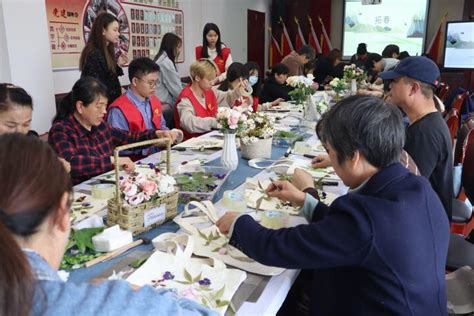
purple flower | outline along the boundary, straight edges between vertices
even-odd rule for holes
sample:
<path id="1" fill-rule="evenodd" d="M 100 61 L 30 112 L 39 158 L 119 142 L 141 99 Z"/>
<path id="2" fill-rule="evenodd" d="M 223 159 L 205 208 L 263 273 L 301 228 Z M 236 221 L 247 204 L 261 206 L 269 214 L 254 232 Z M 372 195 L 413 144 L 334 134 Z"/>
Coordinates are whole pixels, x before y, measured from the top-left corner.
<path id="1" fill-rule="evenodd" d="M 163 274 L 163 279 L 166 280 L 170 280 L 174 279 L 175 276 L 171 273 L 171 272 L 167 271 Z"/>
<path id="2" fill-rule="evenodd" d="M 92 204 L 88 202 L 84 202 L 80 205 L 83 207 L 87 207 L 91 205 Z"/>
<path id="3" fill-rule="evenodd" d="M 205 278 L 203 279 L 198 281 L 199 285 L 204 286 L 209 286 L 211 284 L 211 280 L 207 278 Z"/>
<path id="4" fill-rule="evenodd" d="M 212 190 L 216 188 L 218 186 L 215 184 L 207 184 L 207 187 Z"/>
<path id="5" fill-rule="evenodd" d="M 189 162 L 186 161 L 184 161 L 180 163 L 182 164 L 180 165 L 185 165 Z"/>
<path id="6" fill-rule="evenodd" d="M 322 197 L 324 200 L 327 196 L 327 193 L 323 191 L 322 193 Z"/>
<path id="7" fill-rule="evenodd" d="M 143 163 L 139 161 L 135 163 L 137 164 L 138 165 L 142 164 Z"/>
<path id="8" fill-rule="evenodd" d="M 148 165 L 150 169 L 154 169 L 155 168 L 155 164 L 151 163 L 148 163 Z"/>
<path id="9" fill-rule="evenodd" d="M 215 177 L 219 179 L 223 179 L 226 175 L 227 174 L 214 174 Z"/>
<path id="10" fill-rule="evenodd" d="M 124 178 L 125 177 L 121 176 L 120 175 L 119 180 L 123 180 Z M 137 164 L 138 164 L 138 163 L 137 162 Z"/>

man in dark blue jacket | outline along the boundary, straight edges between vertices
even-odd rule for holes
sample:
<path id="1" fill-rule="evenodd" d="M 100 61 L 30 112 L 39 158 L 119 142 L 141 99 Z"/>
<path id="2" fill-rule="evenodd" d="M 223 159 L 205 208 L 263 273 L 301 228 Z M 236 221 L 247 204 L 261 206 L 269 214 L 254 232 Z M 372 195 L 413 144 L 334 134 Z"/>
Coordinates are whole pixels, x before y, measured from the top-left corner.
<path id="1" fill-rule="evenodd" d="M 231 212 L 226 213 L 217 223 L 221 232 L 229 234 L 231 244 L 259 262 L 267 265 L 312 271 L 312 286 L 310 292 L 310 310 L 312 315 L 447 315 L 447 304 L 444 273 L 449 237 L 449 224 L 442 204 L 426 179 L 412 174 L 398 162 L 404 143 L 404 129 L 400 112 L 380 99 L 369 97 L 350 97 L 337 104 L 326 113 L 318 124 L 317 132 L 328 153 L 336 173 L 350 189 L 349 193 L 336 199 L 329 207 L 309 196 L 288 182 L 276 181 L 268 189 L 268 194 L 303 205 L 302 213 L 311 223 L 295 227 L 273 230 L 262 227 L 249 216 Z"/>

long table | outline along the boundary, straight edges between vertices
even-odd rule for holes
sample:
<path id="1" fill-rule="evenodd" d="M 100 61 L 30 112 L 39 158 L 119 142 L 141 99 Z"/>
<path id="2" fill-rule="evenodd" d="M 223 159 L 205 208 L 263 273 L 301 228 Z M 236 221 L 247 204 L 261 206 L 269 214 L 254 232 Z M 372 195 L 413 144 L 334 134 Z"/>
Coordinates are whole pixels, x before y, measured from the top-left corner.
<path id="1" fill-rule="evenodd" d="M 237 307 L 237 315 L 275 315 L 286 297 L 300 270 L 286 270 L 278 276 L 269 277 L 251 278 L 250 282 L 261 282 L 260 286 L 265 288 L 252 287 L 251 291 L 256 293 L 244 293 L 244 299 Z M 100 263 L 88 268 L 82 268 L 72 271 L 69 277 L 69 281 L 76 282 L 86 282 L 97 277 L 107 277 L 111 275 L 114 268 L 119 268 L 121 262 L 135 253 L 138 254 L 149 253 L 154 250 L 152 244 L 142 244 L 109 261 Z M 270 173 L 250 167 L 247 160 L 241 157 L 240 151 L 238 151 L 239 161 L 237 169 L 231 173 L 213 201 L 219 201 L 222 197 L 223 193 L 228 190 L 243 190 L 244 184 L 247 177 L 267 177 Z M 138 238 L 146 238 L 150 240 L 163 233 L 168 232 L 177 232 L 180 227 L 171 220 L 159 226 L 138 236 Z M 201 153 L 188 157 L 190 159 L 196 157 L 207 160 L 206 165 L 215 166 L 220 165 L 220 151 L 215 152 Z M 283 157 L 288 148 L 272 146 L 271 160 L 276 160 Z M 294 226 L 307 222 L 303 217 L 295 216 L 290 216 L 290 225 Z M 157 158 L 156 154 L 143 160 L 144 163 L 151 162 L 155 162 Z M 239 289 L 234 297 L 246 291 Z M 336 192 L 342 193 L 343 186 L 340 186 Z M 75 189 L 85 189 L 84 185 L 79 185 Z M 218 202 L 216 205 L 222 214 L 223 211 Z M 179 210 L 183 210 L 183 205 L 180 205 Z M 263 283 L 261 278 L 266 278 Z M 246 299 L 251 296 L 251 301 Z"/>

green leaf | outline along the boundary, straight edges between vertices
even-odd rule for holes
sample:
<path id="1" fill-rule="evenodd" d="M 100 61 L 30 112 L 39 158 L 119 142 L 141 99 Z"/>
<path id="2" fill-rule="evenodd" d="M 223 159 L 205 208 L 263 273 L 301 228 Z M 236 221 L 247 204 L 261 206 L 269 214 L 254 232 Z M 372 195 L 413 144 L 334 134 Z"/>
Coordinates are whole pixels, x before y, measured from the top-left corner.
<path id="1" fill-rule="evenodd" d="M 216 307 L 223 307 L 229 305 L 230 303 L 229 301 L 225 300 L 224 301 L 216 300 Z"/>
<path id="2" fill-rule="evenodd" d="M 198 229 L 198 231 L 197 229 L 199 236 L 200 234 L 200 237 L 206 240 L 208 240 L 208 237 Z"/>
<path id="3" fill-rule="evenodd" d="M 66 251 L 70 249 L 71 248 L 76 245 L 75 241 L 71 239 L 69 239 L 67 244 L 66 247 Z"/>
<path id="4" fill-rule="evenodd" d="M 87 249 L 91 249 L 89 250 L 95 251 L 92 241 L 92 237 L 99 233 L 103 231 L 105 229 L 102 227 L 98 228 L 87 228 L 79 230 L 75 230 L 73 233 L 73 238 L 80 252 L 84 254 L 86 250 Z"/>
<path id="5" fill-rule="evenodd" d="M 139 258 L 134 260 L 128 265 L 131 267 L 136 269 L 143 265 L 147 260 L 149 258 Z"/>
<path id="6" fill-rule="evenodd" d="M 201 299 L 201 303 L 205 306 L 209 308 L 211 308 L 208 303 L 206 299 L 202 298 Z"/>
<path id="7" fill-rule="evenodd" d="M 193 281 L 193 283 L 194 283 L 199 281 L 202 277 L 202 273 L 201 273 L 191 281 Z"/>
<path id="8" fill-rule="evenodd" d="M 187 281 L 191 283 L 193 282 L 193 279 L 190 273 L 184 268 L 184 276 L 186 280 Z"/>
<path id="9" fill-rule="evenodd" d="M 214 298 L 217 300 L 221 298 L 224 293 L 225 289 L 225 284 L 223 287 L 216 292 L 215 291 Z"/>
<path id="10" fill-rule="evenodd" d="M 220 247 L 217 247 L 211 250 L 213 252 L 217 252 L 223 247 L 218 246 Z"/>
<path id="11" fill-rule="evenodd" d="M 182 284 L 186 284 L 187 285 L 192 284 L 192 282 L 186 281 L 172 280 L 175 282 Z"/>

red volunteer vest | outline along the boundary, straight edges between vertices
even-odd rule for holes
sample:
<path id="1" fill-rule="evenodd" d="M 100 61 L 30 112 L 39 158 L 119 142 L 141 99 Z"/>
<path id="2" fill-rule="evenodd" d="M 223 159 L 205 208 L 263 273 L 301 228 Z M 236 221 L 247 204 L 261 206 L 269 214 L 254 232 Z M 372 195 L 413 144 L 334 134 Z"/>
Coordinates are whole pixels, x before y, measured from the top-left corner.
<path id="1" fill-rule="evenodd" d="M 257 112 L 259 103 L 259 98 L 255 96 L 253 96 L 253 102 L 252 107 L 254 112 Z"/>
<path id="2" fill-rule="evenodd" d="M 128 123 L 130 131 L 146 131 L 146 126 L 142 114 L 127 96 L 126 94 L 123 94 L 113 102 L 108 108 L 119 108 L 124 115 Z M 152 122 L 155 129 L 161 129 L 161 122 L 162 108 L 160 100 L 155 96 L 151 96 L 150 101 L 152 113 Z"/>
<path id="3" fill-rule="evenodd" d="M 213 61 L 215 62 L 220 72 L 220 73 L 224 73 L 226 71 L 225 66 L 227 59 L 231 52 L 230 48 L 224 47 L 223 46 L 221 51 L 222 57 L 219 55 L 216 56 Z M 203 47 L 198 45 L 195 49 L 196 59 L 198 60 L 202 58 L 202 51 Z"/>
<path id="4" fill-rule="evenodd" d="M 191 133 L 185 130 L 180 127 L 180 120 L 179 113 L 177 109 L 177 104 L 179 104 L 184 97 L 190 100 L 193 106 L 194 112 L 196 117 L 215 117 L 217 113 L 217 100 L 214 92 L 210 89 L 204 92 L 206 107 L 205 109 L 194 95 L 191 89 L 191 85 L 189 84 L 184 88 L 180 94 L 177 99 L 176 105 L 174 108 L 174 113 L 175 127 L 182 130 L 184 135 L 184 140 L 185 140 L 202 135 L 204 133 Z"/>
<path id="5" fill-rule="evenodd" d="M 237 98 L 232 105 L 232 109 L 233 107 L 237 107 L 243 105 L 245 102 L 248 105 L 252 106 L 253 109 L 254 100 L 253 97 L 249 96 L 249 97 L 240 96 L 242 97 Z M 258 103 L 257 104 L 258 106 Z"/>

